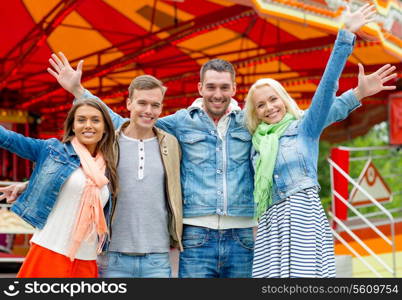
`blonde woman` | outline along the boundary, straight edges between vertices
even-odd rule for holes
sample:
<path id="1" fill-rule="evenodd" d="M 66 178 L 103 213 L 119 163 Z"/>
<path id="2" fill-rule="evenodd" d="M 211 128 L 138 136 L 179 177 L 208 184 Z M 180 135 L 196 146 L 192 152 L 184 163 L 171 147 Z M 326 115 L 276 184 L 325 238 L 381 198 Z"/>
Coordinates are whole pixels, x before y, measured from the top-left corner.
<path id="1" fill-rule="evenodd" d="M 258 220 L 258 229 L 254 252 L 253 267 L 253 277 L 335 277 L 335 261 L 332 234 L 318 195 L 317 166 L 319 139 L 324 128 L 330 124 L 343 118 L 339 112 L 329 113 L 338 85 L 338 80 L 349 55 L 352 51 L 355 38 L 354 32 L 371 20 L 373 6 L 365 5 L 352 14 L 347 10 L 345 21 L 345 30 L 340 30 L 331 55 L 310 107 L 304 114 L 278 81 L 271 79 L 260 79 L 251 88 L 246 99 L 246 125 L 253 136 L 252 141 L 255 152 L 253 161 L 255 172 L 254 200 L 256 204 L 256 216 Z M 370 75 L 365 77 L 363 67 L 359 64 L 359 87 L 349 92 L 345 97 L 359 99 L 374 94 L 382 90 L 394 89 L 394 86 L 382 86 L 386 82 L 397 75 L 390 73 L 396 68 L 387 65 Z"/>

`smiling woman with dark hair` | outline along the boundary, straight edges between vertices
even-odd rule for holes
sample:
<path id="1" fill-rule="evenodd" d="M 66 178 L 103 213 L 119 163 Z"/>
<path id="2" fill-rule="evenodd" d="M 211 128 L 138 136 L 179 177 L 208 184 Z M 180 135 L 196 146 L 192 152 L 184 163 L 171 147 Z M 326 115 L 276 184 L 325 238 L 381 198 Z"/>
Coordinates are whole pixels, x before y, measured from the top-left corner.
<path id="1" fill-rule="evenodd" d="M 0 126 L 0 147 L 34 162 L 35 166 L 27 189 L 12 206 L 11 210 L 37 229 L 31 240 L 31 246 L 17 277 L 97 277 L 98 272 L 96 263 L 97 249 L 101 248 L 108 234 L 108 227 L 103 208 L 107 204 L 108 213 L 112 208 L 111 198 L 115 196 L 117 188 L 117 181 L 114 150 L 115 135 L 113 125 L 109 115 L 104 106 L 96 100 L 89 99 L 77 103 L 70 110 L 65 122 L 65 131 L 62 143 L 54 138 L 46 140 L 35 139 L 23 136 Z"/>

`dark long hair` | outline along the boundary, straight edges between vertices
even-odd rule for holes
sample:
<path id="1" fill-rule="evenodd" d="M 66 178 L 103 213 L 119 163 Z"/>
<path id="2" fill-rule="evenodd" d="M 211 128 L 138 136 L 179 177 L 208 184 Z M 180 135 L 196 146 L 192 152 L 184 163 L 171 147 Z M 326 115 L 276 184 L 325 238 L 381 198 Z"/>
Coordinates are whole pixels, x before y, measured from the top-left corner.
<path id="1" fill-rule="evenodd" d="M 74 138 L 75 134 L 73 131 L 73 126 L 75 114 L 78 108 L 82 106 L 90 106 L 100 111 L 103 117 L 105 125 L 105 132 L 103 135 L 101 140 L 97 143 L 96 151 L 101 151 L 105 160 L 107 172 L 107 175 L 110 181 L 112 192 L 113 197 L 116 197 L 118 190 L 118 180 L 116 164 L 117 153 L 115 153 L 115 130 L 110 116 L 105 105 L 101 102 L 95 99 L 89 98 L 90 99 L 80 100 L 75 103 L 70 110 L 64 123 L 64 135 L 62 139 L 62 143 L 70 142 Z"/>

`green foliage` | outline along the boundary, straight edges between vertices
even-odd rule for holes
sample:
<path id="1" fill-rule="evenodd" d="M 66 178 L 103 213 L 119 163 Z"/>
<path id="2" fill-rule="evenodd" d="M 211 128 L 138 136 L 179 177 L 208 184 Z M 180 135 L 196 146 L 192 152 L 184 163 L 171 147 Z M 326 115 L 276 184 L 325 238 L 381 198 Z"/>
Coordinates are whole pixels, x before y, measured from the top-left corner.
<path id="1" fill-rule="evenodd" d="M 331 195 L 330 176 L 329 165 L 326 159 L 329 157 L 331 148 L 339 146 L 356 147 L 388 146 L 388 128 L 385 121 L 373 127 L 365 136 L 361 136 L 352 140 L 338 144 L 331 144 L 325 141 L 320 142 L 320 150 L 318 164 L 318 177 L 321 187 L 320 197 L 325 210 L 329 209 L 332 200 Z M 389 155 L 385 158 L 377 159 L 373 159 L 373 163 L 394 194 L 392 203 L 385 204 L 386 209 L 398 208 L 402 208 L 402 186 L 401 182 L 402 174 L 402 149 L 398 151 L 396 149 L 392 151 L 386 150 L 376 151 L 371 154 L 376 155 Z M 350 174 L 352 178 L 357 179 L 365 165 L 366 161 L 353 161 L 350 165 Z M 376 210 L 375 206 L 359 209 L 363 213 L 367 213 Z M 362 156 L 367 156 L 369 152 L 358 152 L 353 154 L 353 157 Z M 350 190 L 353 186 L 350 183 Z"/>

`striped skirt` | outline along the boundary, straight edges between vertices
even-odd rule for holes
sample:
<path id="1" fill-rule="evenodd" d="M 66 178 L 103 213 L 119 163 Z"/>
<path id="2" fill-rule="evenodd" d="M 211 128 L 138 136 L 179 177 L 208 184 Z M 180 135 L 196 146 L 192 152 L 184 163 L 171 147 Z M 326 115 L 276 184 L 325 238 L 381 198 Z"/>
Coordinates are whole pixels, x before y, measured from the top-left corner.
<path id="1" fill-rule="evenodd" d="M 262 278 L 275 277 L 279 278 L 300 277 L 335 277 L 335 261 L 333 239 L 329 224 L 317 192 L 315 188 L 310 188 L 299 192 L 276 204 L 269 208 L 259 219 L 257 235 L 255 245 L 252 276 L 255 278 Z"/>

